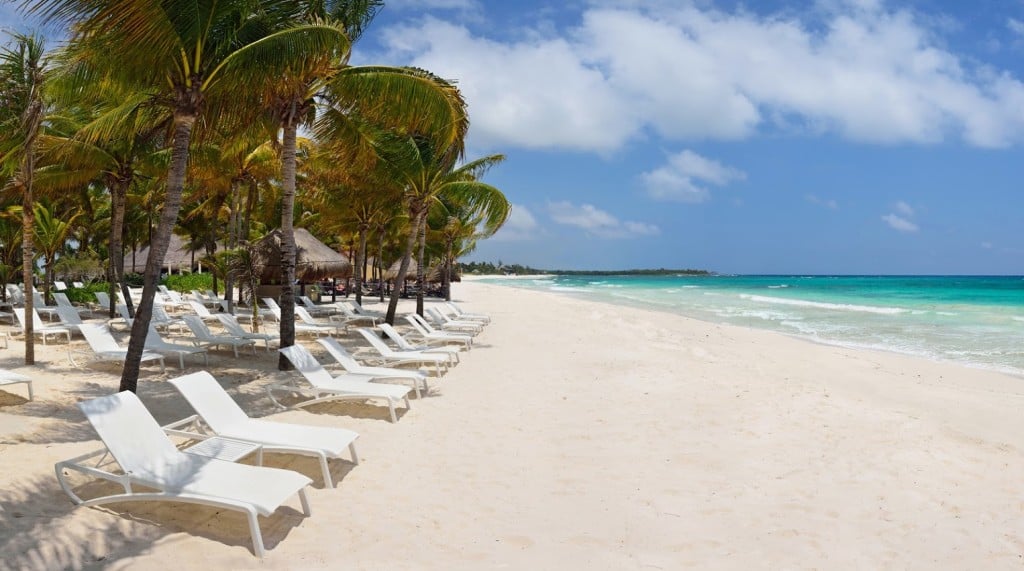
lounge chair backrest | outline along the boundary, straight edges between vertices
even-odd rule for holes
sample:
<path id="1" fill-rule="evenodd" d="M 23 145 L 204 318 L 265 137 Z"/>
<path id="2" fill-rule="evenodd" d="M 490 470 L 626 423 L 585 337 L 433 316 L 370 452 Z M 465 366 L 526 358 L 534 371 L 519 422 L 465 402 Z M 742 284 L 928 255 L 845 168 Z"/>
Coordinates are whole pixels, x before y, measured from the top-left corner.
<path id="1" fill-rule="evenodd" d="M 365 328 L 359 328 L 358 332 L 363 335 L 366 340 L 379 352 L 383 355 L 387 355 L 393 352 L 372 330 Z"/>
<path id="2" fill-rule="evenodd" d="M 154 321 L 161 322 L 169 322 L 174 320 L 169 316 L 164 308 L 158 304 L 154 304 L 152 310 L 152 316 Z"/>
<path id="3" fill-rule="evenodd" d="M 279 320 L 281 319 L 281 311 L 280 307 L 277 303 L 273 298 L 261 298 L 264 303 Z"/>
<path id="4" fill-rule="evenodd" d="M 381 323 L 378 327 L 403 350 L 415 350 L 415 348 L 409 343 L 389 324 L 385 323 Z"/>
<path id="5" fill-rule="evenodd" d="M 55 288 L 59 291 L 67 290 L 67 286 L 65 282 L 61 281 L 54 281 L 53 283 Z"/>
<path id="6" fill-rule="evenodd" d="M 75 281 L 73 283 L 72 281 L 72 286 L 76 288 L 82 288 L 84 287 L 84 283 L 83 282 Z"/>
<path id="7" fill-rule="evenodd" d="M 413 321 L 421 325 L 424 330 L 429 333 L 438 333 L 429 322 L 422 316 L 416 313 L 412 313 L 407 316 Z"/>
<path id="8" fill-rule="evenodd" d="M 128 310 L 127 305 L 123 304 L 118 304 L 117 307 L 118 312 L 128 325 L 131 326 L 133 322 L 133 318 L 129 314 Z"/>
<path id="9" fill-rule="evenodd" d="M 98 291 L 93 293 L 101 307 L 105 308 L 109 308 L 110 304 L 110 298 L 106 292 L 100 292 Z"/>
<path id="10" fill-rule="evenodd" d="M 84 323 L 78 326 L 80 330 L 93 351 L 100 352 L 106 352 L 111 351 L 115 352 L 125 350 L 118 345 L 116 341 L 110 333 L 108 326 L 104 324 L 94 324 Z"/>
<path id="11" fill-rule="evenodd" d="M 320 386 L 321 382 L 328 382 L 333 378 L 327 370 L 301 345 L 294 345 L 279 349 L 299 372 L 315 387 Z"/>
<path id="12" fill-rule="evenodd" d="M 244 336 L 246 333 L 234 315 L 221 313 L 223 314 L 217 314 L 216 316 L 226 330 L 232 335 L 238 337 Z"/>
<path id="13" fill-rule="evenodd" d="M 407 322 L 422 335 L 427 336 L 431 333 L 428 329 L 424 327 L 422 323 L 418 320 L 419 316 L 418 314 L 409 314 L 404 316 Z"/>
<path id="14" fill-rule="evenodd" d="M 73 307 L 58 305 L 56 308 L 57 313 L 63 323 L 70 325 L 79 325 L 83 323 L 77 310 Z"/>
<path id="15" fill-rule="evenodd" d="M 201 340 L 212 337 L 212 333 L 199 316 L 185 315 L 182 318 L 195 337 Z"/>
<path id="16" fill-rule="evenodd" d="M 300 300 L 306 308 L 311 308 L 316 309 L 317 305 L 307 296 L 300 296 L 299 298 Z"/>
<path id="17" fill-rule="evenodd" d="M 209 372 L 202 371 L 178 377 L 170 381 L 216 434 L 228 430 L 231 426 L 248 420 L 248 416 L 226 392 Z"/>
<path id="18" fill-rule="evenodd" d="M 65 293 L 57 292 L 53 294 L 56 302 L 58 306 L 74 307 Z"/>
<path id="19" fill-rule="evenodd" d="M 33 326 L 34 330 L 38 331 L 46 328 L 37 312 L 33 308 Z M 22 329 L 24 329 L 25 321 L 25 312 L 24 308 L 13 308 L 13 311 Z"/>
<path id="20" fill-rule="evenodd" d="M 196 314 L 202 317 L 208 317 L 214 315 L 208 311 L 208 309 L 202 303 L 193 300 L 189 300 L 188 303 Z"/>
<path id="21" fill-rule="evenodd" d="M 163 473 L 162 469 L 166 464 L 164 460 L 175 457 L 179 454 L 173 444 L 135 394 L 127 391 L 82 402 L 78 405 L 114 458 L 125 472 L 151 476 L 172 475 Z"/>
<path id="22" fill-rule="evenodd" d="M 441 324 L 445 323 L 450 320 L 445 316 L 435 307 L 425 309 L 426 313 L 430 315 L 436 322 Z"/>
<path id="23" fill-rule="evenodd" d="M 353 371 L 362 367 L 341 344 L 334 337 L 326 337 L 317 340 L 332 356 L 335 360 L 339 362 L 345 370 Z"/>
<path id="24" fill-rule="evenodd" d="M 296 306 L 295 309 L 296 314 L 302 322 L 315 325 L 319 323 L 311 316 L 305 308 Z"/>

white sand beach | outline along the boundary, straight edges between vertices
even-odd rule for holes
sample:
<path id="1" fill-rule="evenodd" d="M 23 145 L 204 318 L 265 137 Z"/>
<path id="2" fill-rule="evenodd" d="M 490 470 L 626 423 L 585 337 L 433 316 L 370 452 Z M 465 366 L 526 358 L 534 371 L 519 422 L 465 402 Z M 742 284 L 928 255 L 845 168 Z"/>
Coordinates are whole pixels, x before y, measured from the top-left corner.
<path id="1" fill-rule="evenodd" d="M 667 314 L 584 301 L 560 295 L 468 281 L 454 286 L 454 295 L 466 308 L 493 316 L 471 352 L 393 425 L 380 405 L 334 404 L 278 413 L 262 391 L 267 384 L 297 373 L 276 372 L 276 354 L 235 360 L 228 352 L 216 352 L 209 368 L 250 415 L 355 430 L 362 464 L 333 461 L 336 488 L 324 490 L 315 460 L 268 454 L 266 465 L 295 469 L 314 479 L 311 518 L 302 517 L 297 498 L 260 523 L 268 551 L 262 562 L 253 555 L 243 515 L 195 505 L 138 503 L 76 509 L 62 492 L 53 474 L 53 463 L 95 449 L 99 442 L 74 403 L 116 391 L 118 372 L 113 364 L 69 366 L 63 342 L 37 347 L 38 367 L 23 367 L 20 341 L 0 352 L 0 365 L 33 375 L 37 399 L 25 403 L 23 385 L 0 389 L 0 568 L 9 569 L 739 569 L 1021 569 L 1024 558 L 1024 380 L 997 373 L 891 354 L 824 346 L 770 332 L 715 325 Z M 167 375 L 147 365 L 138 394 L 162 424 L 193 414 L 166 379 L 179 374 L 169 358 Z M 318 346 L 304 337 L 301 342 L 325 360 Z M 81 495 L 109 488 L 83 484 Z M 192 359 L 188 372 L 202 368 Z"/>

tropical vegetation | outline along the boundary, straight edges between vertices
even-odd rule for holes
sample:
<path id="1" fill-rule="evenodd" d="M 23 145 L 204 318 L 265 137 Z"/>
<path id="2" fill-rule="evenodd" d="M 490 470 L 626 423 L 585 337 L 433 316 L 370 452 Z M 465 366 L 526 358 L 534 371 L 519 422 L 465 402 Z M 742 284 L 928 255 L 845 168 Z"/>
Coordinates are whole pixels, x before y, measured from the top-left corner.
<path id="1" fill-rule="evenodd" d="M 28 0 L 26 10 L 48 24 L 64 26 L 69 36 L 59 50 L 47 51 L 40 35 L 11 35 L 0 56 L 0 278 L 10 281 L 19 265 L 26 290 L 38 282 L 46 293 L 56 278 L 89 282 L 73 298 L 103 289 L 128 291 L 139 250 L 145 248 L 142 300 L 137 307 L 119 390 L 136 390 L 145 335 L 172 238 L 178 235 L 210 274 L 202 279 L 233 305 L 236 290 L 251 305 L 268 255 L 254 246 L 266 233 L 280 227 L 281 345 L 294 344 L 295 227 L 302 227 L 352 260 L 355 296 L 360 300 L 369 282 L 382 300 L 391 281 L 390 323 L 414 254 L 420 295 L 429 272 L 448 280 L 459 257 L 497 230 L 509 215 L 510 204 L 499 190 L 481 180 L 487 169 L 503 160 L 501 154 L 466 162 L 463 156 L 469 125 L 468 109 L 454 82 L 417 68 L 350 65 L 353 47 L 384 3 L 379 0 L 328 0 L 320 3 L 279 0 L 182 1 L 178 0 Z M 26 363 L 33 361 L 32 333 L 26 335 Z M 384 275 L 397 264 L 397 275 Z"/>

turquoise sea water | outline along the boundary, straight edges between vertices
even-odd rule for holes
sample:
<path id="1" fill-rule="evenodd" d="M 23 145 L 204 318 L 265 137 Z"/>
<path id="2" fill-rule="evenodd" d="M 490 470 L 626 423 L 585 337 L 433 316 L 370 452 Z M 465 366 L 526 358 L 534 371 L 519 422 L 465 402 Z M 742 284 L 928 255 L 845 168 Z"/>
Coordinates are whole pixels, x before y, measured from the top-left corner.
<path id="1" fill-rule="evenodd" d="M 493 283 L 560 292 L 597 300 L 676 313 L 703 320 L 769 329 L 842 346 L 879 349 L 951 361 L 1024 375 L 1024 277 L 946 276 L 664 276 L 553 276 L 535 279 L 487 279 Z"/>

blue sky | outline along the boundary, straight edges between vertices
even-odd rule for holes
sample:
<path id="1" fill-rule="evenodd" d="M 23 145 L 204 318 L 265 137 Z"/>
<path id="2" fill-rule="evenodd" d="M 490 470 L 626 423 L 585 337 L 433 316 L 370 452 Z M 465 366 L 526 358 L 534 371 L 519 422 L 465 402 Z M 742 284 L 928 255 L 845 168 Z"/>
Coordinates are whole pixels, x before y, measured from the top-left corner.
<path id="1" fill-rule="evenodd" d="M 514 204 L 513 217 L 498 235 L 481 243 L 470 259 L 520 263 L 542 268 L 615 269 L 642 267 L 698 268 L 737 273 L 925 273 L 1024 274 L 1024 160 L 1024 0 L 807 0 L 803 1 L 569 0 L 562 2 L 458 0 L 391 0 L 355 49 L 354 62 L 420 66 L 459 83 L 471 107 L 470 157 L 502 152 L 509 158 L 485 179 L 503 190 Z M 0 25 L 20 26 L 12 10 L 0 4 Z"/>

